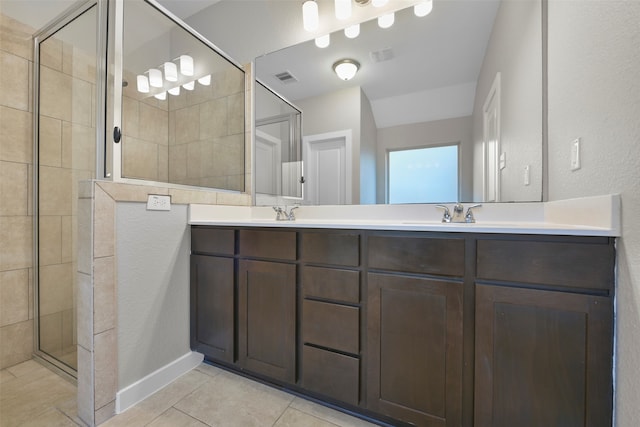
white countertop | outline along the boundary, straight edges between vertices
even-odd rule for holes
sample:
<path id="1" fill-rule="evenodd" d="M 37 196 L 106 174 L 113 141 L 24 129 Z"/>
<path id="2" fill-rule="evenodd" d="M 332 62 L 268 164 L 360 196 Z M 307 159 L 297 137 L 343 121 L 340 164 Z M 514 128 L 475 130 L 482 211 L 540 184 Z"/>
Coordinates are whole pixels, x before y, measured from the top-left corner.
<path id="1" fill-rule="evenodd" d="M 190 205 L 188 221 L 190 225 L 243 226 L 291 228 L 322 228 L 411 231 L 491 233 L 596 236 L 620 236 L 620 195 L 606 195 L 593 197 L 541 203 L 489 203 L 473 210 L 477 223 L 441 223 L 442 211 L 429 204 L 413 205 L 362 205 L 340 206 L 301 206 L 295 211 L 296 221 L 275 221 L 275 213 L 271 207 L 250 207 L 207 205 Z"/>

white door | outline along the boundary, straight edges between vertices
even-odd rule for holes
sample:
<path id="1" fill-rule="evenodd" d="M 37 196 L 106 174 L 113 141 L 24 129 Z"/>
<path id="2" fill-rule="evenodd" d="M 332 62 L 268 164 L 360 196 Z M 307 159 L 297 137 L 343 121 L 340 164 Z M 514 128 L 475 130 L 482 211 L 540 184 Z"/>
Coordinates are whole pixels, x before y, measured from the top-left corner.
<path id="1" fill-rule="evenodd" d="M 351 203 L 352 161 L 352 141 L 351 130 L 334 132 L 303 137 L 303 159 L 305 167 L 305 177 L 306 199 L 310 204 L 325 204 L 334 205 Z"/>
<path id="2" fill-rule="evenodd" d="M 256 164 L 255 171 L 256 175 L 255 179 L 256 193 L 267 194 L 280 194 L 281 184 L 280 164 L 281 164 L 281 140 L 263 132 L 256 130 L 256 147 L 255 160 Z"/>
<path id="3" fill-rule="evenodd" d="M 500 147 L 500 73 L 497 73 L 491 88 L 484 104 L 483 113 L 484 157 L 484 165 L 483 178 L 484 182 L 483 191 L 483 201 L 488 202 L 500 202 L 500 167 L 499 163 Z"/>

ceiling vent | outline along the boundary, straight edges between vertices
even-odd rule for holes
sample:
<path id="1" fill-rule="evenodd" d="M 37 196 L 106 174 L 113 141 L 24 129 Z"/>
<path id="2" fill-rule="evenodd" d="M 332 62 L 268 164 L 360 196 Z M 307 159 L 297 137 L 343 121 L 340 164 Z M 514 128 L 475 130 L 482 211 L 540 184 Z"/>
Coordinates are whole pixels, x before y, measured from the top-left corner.
<path id="1" fill-rule="evenodd" d="M 289 71 L 285 71 L 274 75 L 278 80 L 284 84 L 289 84 L 293 83 L 298 82 L 298 79 L 292 75 Z"/>
<path id="2" fill-rule="evenodd" d="M 369 54 L 371 60 L 375 63 L 386 61 L 387 61 L 393 58 L 394 56 L 392 48 L 388 47 L 375 51 L 371 51 Z"/>

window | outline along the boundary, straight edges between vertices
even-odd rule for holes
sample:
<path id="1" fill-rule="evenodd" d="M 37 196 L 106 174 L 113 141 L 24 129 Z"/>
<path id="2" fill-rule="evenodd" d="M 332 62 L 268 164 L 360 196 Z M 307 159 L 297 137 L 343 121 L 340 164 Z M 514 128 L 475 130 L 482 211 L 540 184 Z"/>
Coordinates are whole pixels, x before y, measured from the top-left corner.
<path id="1" fill-rule="evenodd" d="M 388 156 L 388 203 L 392 204 L 403 203 L 433 203 L 454 202 L 458 201 L 458 144 L 453 145 L 389 151 Z"/>

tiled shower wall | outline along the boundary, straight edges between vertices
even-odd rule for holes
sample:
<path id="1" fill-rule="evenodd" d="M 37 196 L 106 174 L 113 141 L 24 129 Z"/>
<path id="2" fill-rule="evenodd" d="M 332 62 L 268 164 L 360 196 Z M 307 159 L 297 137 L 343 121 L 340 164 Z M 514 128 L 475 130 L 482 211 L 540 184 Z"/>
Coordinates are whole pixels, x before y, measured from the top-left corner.
<path id="1" fill-rule="evenodd" d="M 31 182 L 32 170 L 32 113 L 31 92 L 32 46 L 31 37 L 34 30 L 0 13 L 0 369 L 30 359 L 33 351 L 33 309 L 32 224 Z"/>
<path id="2" fill-rule="evenodd" d="M 207 86 L 196 83 L 193 92 L 182 88 L 178 96 L 167 95 L 167 99 L 163 101 L 148 96 L 144 98 L 136 91 L 135 84 L 128 84 L 124 89 L 122 122 L 123 136 L 123 177 L 240 191 L 244 191 L 244 152 L 245 148 L 244 133 L 244 74 L 232 67 L 226 71 L 212 75 L 211 85 Z M 125 73 L 127 82 L 136 82 L 135 74 Z"/>

